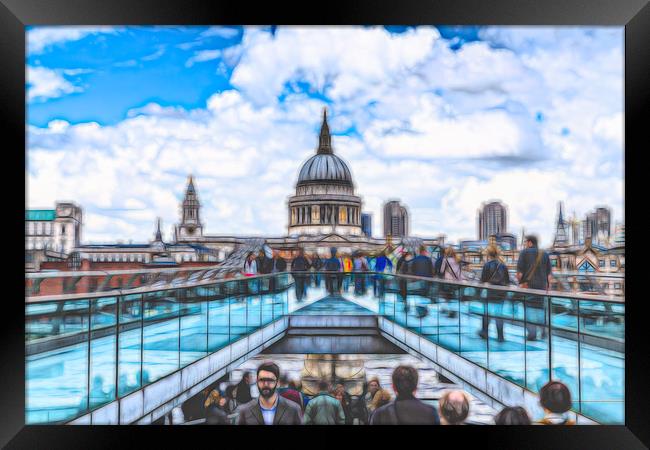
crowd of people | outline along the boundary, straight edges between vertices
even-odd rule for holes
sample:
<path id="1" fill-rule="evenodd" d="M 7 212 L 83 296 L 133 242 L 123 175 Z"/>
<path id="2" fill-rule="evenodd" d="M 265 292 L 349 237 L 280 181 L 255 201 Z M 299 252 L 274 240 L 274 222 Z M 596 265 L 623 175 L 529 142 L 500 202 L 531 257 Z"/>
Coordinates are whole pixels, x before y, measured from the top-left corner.
<path id="1" fill-rule="evenodd" d="M 212 425 L 302 425 L 461 425 L 466 424 L 470 413 L 471 398 L 462 390 L 449 390 L 439 399 L 437 408 L 417 399 L 418 373 L 412 366 L 402 365 L 395 368 L 392 375 L 392 392 L 381 386 L 377 378 L 370 379 L 365 385 L 363 393 L 357 396 L 350 395 L 341 383 L 333 385 L 325 379 L 318 381 L 318 394 L 309 395 L 302 391 L 301 381 L 289 380 L 274 362 L 266 361 L 257 367 L 255 384 L 260 395 L 255 399 L 251 394 L 252 378 L 250 372 L 245 372 L 240 382 L 226 387 L 223 392 L 215 389 L 208 393 L 204 402 L 205 424 Z M 544 412 L 544 417 L 537 421 L 533 421 L 526 409 L 520 406 L 507 406 L 494 416 L 494 424 L 499 425 L 575 425 L 570 413 L 572 402 L 569 389 L 560 381 L 550 381 L 539 390 L 539 402 Z"/>
<path id="2" fill-rule="evenodd" d="M 249 276 L 274 273 L 291 270 L 295 283 L 296 300 L 303 301 L 308 285 L 320 286 L 322 277 L 329 295 L 339 295 L 353 284 L 355 294 L 364 295 L 371 285 L 375 297 L 382 298 L 385 290 L 385 273 L 431 278 L 454 282 L 467 280 L 466 274 L 462 269 L 463 263 L 451 245 L 442 249 L 435 260 L 428 252 L 426 247 L 421 246 L 415 256 L 407 247 L 403 249 L 399 258 L 395 259 L 395 252 L 384 250 L 374 254 L 357 251 L 351 254 L 340 254 L 334 246 L 330 250 L 330 258 L 323 259 L 317 254 L 306 255 L 302 248 L 289 264 L 275 249 L 271 258 L 261 249 L 257 256 L 251 252 L 244 263 L 243 274 Z M 526 239 L 526 248 L 521 251 L 517 263 L 516 279 L 519 287 L 542 290 L 548 290 L 552 280 L 551 262 L 548 253 L 538 248 L 537 236 L 529 235 Z M 499 248 L 495 245 L 489 245 L 486 250 L 487 261 L 483 264 L 479 282 L 496 286 L 509 286 L 511 282 L 507 266 L 501 258 Z M 506 293 L 497 289 L 490 291 L 486 298 L 486 307 L 479 336 L 487 340 L 490 317 L 495 318 L 498 340 L 504 342 L 503 322 L 500 318 Z M 527 339 L 533 341 L 540 335 L 542 339 L 546 338 L 545 315 L 543 297 L 532 295 L 527 297 Z M 440 283 L 438 297 L 452 299 L 455 295 L 455 288 L 453 284 Z M 403 300 L 407 297 L 407 278 L 399 279 L 400 292 Z M 449 317 L 455 317 L 458 313 L 444 304 L 441 310 Z"/>

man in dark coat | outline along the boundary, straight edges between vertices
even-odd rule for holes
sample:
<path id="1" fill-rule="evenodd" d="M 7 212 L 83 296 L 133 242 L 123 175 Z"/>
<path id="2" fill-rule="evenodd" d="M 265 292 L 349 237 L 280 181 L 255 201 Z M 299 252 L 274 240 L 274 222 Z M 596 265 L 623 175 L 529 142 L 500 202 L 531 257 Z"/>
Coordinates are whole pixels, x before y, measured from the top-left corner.
<path id="1" fill-rule="evenodd" d="M 411 274 L 415 276 L 426 277 L 433 277 L 434 268 L 431 259 L 427 254 L 426 248 L 423 245 L 419 250 L 419 255 L 414 258 L 411 262 Z"/>
<path id="2" fill-rule="evenodd" d="M 301 425 L 301 408 L 296 403 L 281 396 L 276 391 L 280 372 L 279 368 L 275 363 L 269 362 L 264 362 L 258 367 L 257 374 L 257 386 L 260 393 L 260 397 L 256 401 L 252 401 L 242 407 L 237 422 L 240 425 Z"/>
<path id="3" fill-rule="evenodd" d="M 341 272 L 341 264 L 340 260 L 336 257 L 337 253 L 336 247 L 332 247 L 330 250 L 331 256 L 332 257 L 326 260 L 323 267 L 326 272 L 335 272 L 338 274 L 326 274 L 326 282 L 327 290 L 330 295 L 336 295 L 340 293 L 341 283 L 342 279 L 338 272 Z"/>
<path id="4" fill-rule="evenodd" d="M 256 258 L 258 274 L 267 274 L 271 273 L 272 269 L 272 260 L 267 257 L 263 249 L 260 249 L 257 258 Z"/>
<path id="5" fill-rule="evenodd" d="M 250 402 L 252 398 L 250 390 L 250 372 L 244 372 L 241 380 L 236 386 L 236 398 L 237 404 L 241 405 L 245 403 Z"/>
<path id="6" fill-rule="evenodd" d="M 296 298 L 299 302 L 302 300 L 306 291 L 306 281 L 308 276 L 308 272 L 311 266 L 304 254 L 304 250 L 300 247 L 298 250 L 298 254 L 293 260 L 291 266 L 292 275 L 295 282 L 295 288 Z"/>
<path id="7" fill-rule="evenodd" d="M 398 366 L 394 371 L 392 376 L 393 388 L 396 394 L 395 400 L 377 409 L 372 415 L 370 419 L 370 425 L 439 425 L 440 421 L 439 417 L 434 407 L 430 406 L 415 398 L 414 394 L 417 388 L 418 376 L 417 370 L 410 366 Z"/>
<path id="8" fill-rule="evenodd" d="M 548 253 L 538 248 L 537 236 L 530 235 L 525 237 L 527 248 L 520 252 L 519 258 L 517 264 L 517 272 L 516 276 L 520 287 L 531 289 L 547 290 L 552 278 L 550 259 Z M 537 339 L 537 329 L 541 327 L 541 336 L 543 340 L 546 336 L 545 310 L 545 298 L 541 295 L 525 295 L 525 301 L 527 316 L 527 340 L 533 341 Z"/>

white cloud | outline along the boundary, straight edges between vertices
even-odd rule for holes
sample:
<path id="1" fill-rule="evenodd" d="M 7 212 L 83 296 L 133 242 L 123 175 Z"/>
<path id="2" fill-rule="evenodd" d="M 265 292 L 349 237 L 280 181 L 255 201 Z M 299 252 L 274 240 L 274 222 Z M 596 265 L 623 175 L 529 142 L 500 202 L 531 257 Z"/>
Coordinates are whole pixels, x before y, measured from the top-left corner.
<path id="1" fill-rule="evenodd" d="M 213 26 L 200 34 L 203 37 L 208 37 L 217 36 L 226 39 L 233 38 L 239 35 L 240 32 L 239 29 L 220 26 Z"/>
<path id="2" fill-rule="evenodd" d="M 47 48 L 51 46 L 60 44 L 71 41 L 79 40 L 89 35 L 102 33 L 115 34 L 121 30 L 118 28 L 107 26 L 101 26 L 97 27 L 87 26 L 74 27 L 66 26 L 40 27 L 32 27 L 27 33 L 26 37 L 28 49 L 28 54 L 32 55 L 40 53 Z"/>
<path id="3" fill-rule="evenodd" d="M 222 56 L 222 52 L 219 48 L 214 50 L 204 50 L 198 51 L 190 58 L 185 62 L 185 67 L 190 67 L 197 62 L 203 62 L 220 58 Z"/>
<path id="4" fill-rule="evenodd" d="M 65 79 L 60 70 L 55 70 L 37 66 L 38 67 L 26 66 L 26 81 L 29 85 L 27 92 L 28 101 L 41 100 L 58 97 L 75 92 L 81 92 L 82 88 L 74 85 Z"/>

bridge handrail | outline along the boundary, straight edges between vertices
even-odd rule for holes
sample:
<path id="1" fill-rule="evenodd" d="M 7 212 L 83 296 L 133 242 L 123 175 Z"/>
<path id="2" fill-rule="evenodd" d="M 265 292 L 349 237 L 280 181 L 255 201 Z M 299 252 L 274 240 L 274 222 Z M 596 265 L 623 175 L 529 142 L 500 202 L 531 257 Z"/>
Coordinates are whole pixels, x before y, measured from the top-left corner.
<path id="1" fill-rule="evenodd" d="M 495 291 L 512 292 L 518 294 L 567 298 L 574 300 L 597 301 L 624 304 L 626 298 L 609 295 L 582 294 L 563 291 L 541 290 L 513 286 L 502 286 L 470 281 L 461 281 L 445 280 L 438 278 L 422 277 L 418 276 L 377 272 L 342 272 L 310 271 L 303 273 L 308 274 L 320 273 L 325 275 L 334 273 L 342 275 L 350 274 L 383 275 L 431 283 L 454 285 L 461 287 L 471 287 L 479 289 L 488 289 Z M 206 286 L 237 281 L 245 281 L 255 279 L 262 279 L 285 274 L 293 274 L 293 272 L 286 271 L 247 277 L 237 277 L 214 279 L 210 279 L 194 282 L 190 286 L 183 282 L 173 286 L 170 282 L 162 286 L 153 287 L 149 285 L 130 289 L 116 289 L 107 291 L 39 296 L 25 296 L 25 303 L 35 303 L 104 297 L 109 297 L 148 293 L 182 288 Z M 204 268 L 200 270 L 211 270 Z"/>

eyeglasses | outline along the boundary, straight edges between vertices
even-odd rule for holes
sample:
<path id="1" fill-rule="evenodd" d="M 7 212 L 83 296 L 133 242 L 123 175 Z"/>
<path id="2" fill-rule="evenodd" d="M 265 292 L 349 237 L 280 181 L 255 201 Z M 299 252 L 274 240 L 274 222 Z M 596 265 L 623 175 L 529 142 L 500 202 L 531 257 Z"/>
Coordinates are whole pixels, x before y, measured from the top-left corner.
<path id="1" fill-rule="evenodd" d="M 273 384 L 277 382 L 277 379 L 271 378 L 262 378 L 258 379 L 258 382 L 262 384 Z"/>

